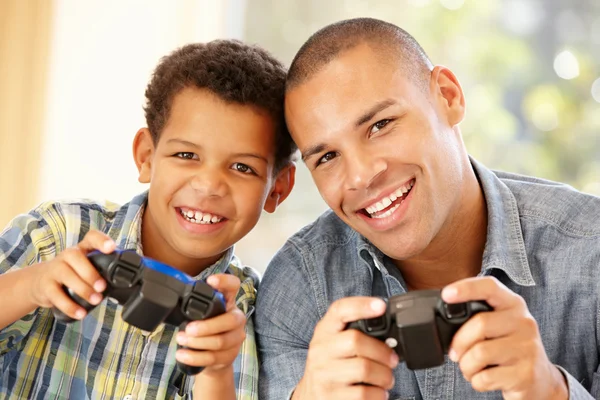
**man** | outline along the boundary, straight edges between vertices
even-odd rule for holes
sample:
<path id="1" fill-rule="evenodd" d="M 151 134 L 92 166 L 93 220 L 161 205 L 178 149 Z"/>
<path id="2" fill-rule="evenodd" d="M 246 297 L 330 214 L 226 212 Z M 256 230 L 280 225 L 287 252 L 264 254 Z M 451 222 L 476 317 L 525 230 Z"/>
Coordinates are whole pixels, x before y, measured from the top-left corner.
<path id="1" fill-rule="evenodd" d="M 372 19 L 354 19 L 329 25 L 312 36 L 294 58 L 286 83 L 286 121 L 318 188 L 331 210 L 289 239 L 268 266 L 258 294 L 256 324 L 261 359 L 260 398 L 327 399 L 600 399 L 598 303 L 600 254 L 600 198 L 578 192 L 567 185 L 519 175 L 491 171 L 469 156 L 463 142 L 459 126 L 465 115 L 465 100 L 459 81 L 448 68 L 433 65 L 415 39 L 395 25 Z M 454 337 L 449 354 L 442 367 L 410 371 L 384 343 L 355 330 L 345 330 L 348 322 L 382 315 L 386 305 L 376 297 L 389 297 L 413 290 L 443 288 L 442 296 L 448 303 L 485 299 L 494 311 L 480 313 L 466 323 Z"/>

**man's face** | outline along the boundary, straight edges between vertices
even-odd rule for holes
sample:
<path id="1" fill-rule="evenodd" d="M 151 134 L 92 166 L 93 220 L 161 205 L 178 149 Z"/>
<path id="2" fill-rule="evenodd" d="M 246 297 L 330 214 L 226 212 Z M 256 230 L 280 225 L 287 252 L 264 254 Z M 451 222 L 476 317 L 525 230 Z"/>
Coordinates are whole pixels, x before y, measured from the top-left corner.
<path id="1" fill-rule="evenodd" d="M 196 264 L 210 265 L 227 249 L 248 233 L 256 224 L 263 208 L 273 211 L 278 199 L 272 196 L 277 180 L 273 177 L 275 128 L 272 118 L 248 106 L 228 103 L 206 90 L 186 88 L 175 96 L 168 121 L 155 148 L 152 144 L 145 162 L 139 163 L 141 182 L 150 182 L 149 199 L 143 222 L 144 246 L 152 242 L 153 249 L 144 249 L 147 253 L 160 251 L 160 257 L 185 266 L 185 260 L 205 261 Z M 143 150 L 148 143 L 149 131 L 135 143 Z"/>
<path id="2" fill-rule="evenodd" d="M 331 209 L 345 222 L 393 259 L 400 260 L 411 258 L 421 253 L 451 219 L 460 202 L 462 174 L 461 166 L 466 156 L 456 124 L 462 119 L 464 108 L 460 87 L 448 70 L 441 71 L 436 67 L 431 75 L 431 82 L 422 89 L 406 77 L 393 59 L 374 51 L 368 45 L 360 45 L 341 54 L 308 80 L 286 94 L 286 121 L 322 196 Z"/>

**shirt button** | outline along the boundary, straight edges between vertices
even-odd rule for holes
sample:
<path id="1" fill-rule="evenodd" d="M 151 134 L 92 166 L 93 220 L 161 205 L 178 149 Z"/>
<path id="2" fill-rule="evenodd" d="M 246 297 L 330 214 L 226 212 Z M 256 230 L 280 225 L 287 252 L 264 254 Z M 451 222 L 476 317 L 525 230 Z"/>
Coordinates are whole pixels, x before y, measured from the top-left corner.
<path id="1" fill-rule="evenodd" d="M 132 395 L 130 394 L 126 395 L 123 399 L 124 400 L 132 400 L 134 399 Z"/>

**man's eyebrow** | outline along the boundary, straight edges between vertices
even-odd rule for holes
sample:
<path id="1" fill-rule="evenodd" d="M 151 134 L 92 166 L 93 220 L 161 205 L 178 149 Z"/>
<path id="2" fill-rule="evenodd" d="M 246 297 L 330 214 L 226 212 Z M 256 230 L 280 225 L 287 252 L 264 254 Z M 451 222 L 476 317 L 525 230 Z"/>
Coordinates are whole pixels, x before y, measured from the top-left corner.
<path id="1" fill-rule="evenodd" d="M 315 145 L 314 145 L 307 148 L 306 151 L 302 152 L 302 159 L 304 162 L 309 158 L 316 154 L 320 153 L 326 148 L 326 144 L 320 143 Z"/>
<path id="2" fill-rule="evenodd" d="M 396 104 L 396 101 L 390 99 L 386 99 L 376 104 L 367 111 L 360 117 L 356 120 L 355 125 L 356 128 L 360 127 L 361 125 L 370 120 L 378 113 L 383 110 L 391 106 Z"/>

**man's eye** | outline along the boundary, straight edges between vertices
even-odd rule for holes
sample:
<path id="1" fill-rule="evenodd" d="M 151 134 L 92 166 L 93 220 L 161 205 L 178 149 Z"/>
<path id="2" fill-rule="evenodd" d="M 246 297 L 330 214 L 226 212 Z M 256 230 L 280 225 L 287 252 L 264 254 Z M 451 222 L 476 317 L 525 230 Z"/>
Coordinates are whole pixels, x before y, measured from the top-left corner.
<path id="1" fill-rule="evenodd" d="M 175 156 L 179 158 L 190 160 L 193 160 L 198 159 L 197 155 L 195 153 L 189 152 L 177 152 L 179 153 L 175 153 Z"/>
<path id="2" fill-rule="evenodd" d="M 375 123 L 372 127 L 370 133 L 373 134 L 377 133 L 377 132 L 385 127 L 390 121 L 389 119 L 385 119 Z"/>
<path id="3" fill-rule="evenodd" d="M 235 163 L 232 168 L 239 172 L 246 174 L 255 174 L 254 170 L 252 168 L 245 164 L 241 163 Z"/>
<path id="4" fill-rule="evenodd" d="M 336 156 L 335 152 L 328 152 L 320 158 L 317 162 L 317 166 L 324 163 L 331 161 Z"/>

